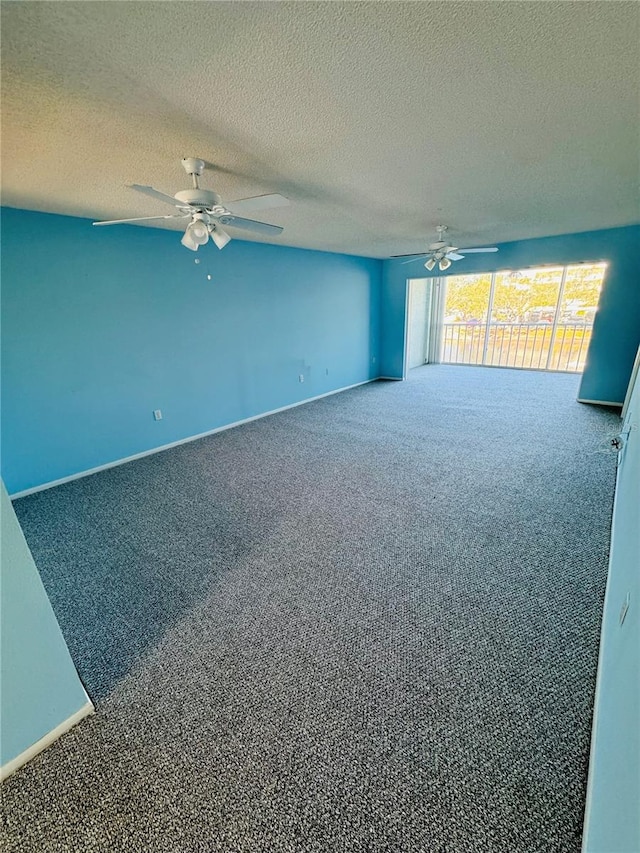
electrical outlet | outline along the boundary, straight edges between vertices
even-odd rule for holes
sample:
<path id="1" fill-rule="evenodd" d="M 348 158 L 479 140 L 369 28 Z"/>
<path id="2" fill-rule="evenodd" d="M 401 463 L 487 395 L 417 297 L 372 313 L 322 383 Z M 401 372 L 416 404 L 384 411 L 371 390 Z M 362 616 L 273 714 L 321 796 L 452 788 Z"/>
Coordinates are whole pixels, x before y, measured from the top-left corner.
<path id="1" fill-rule="evenodd" d="M 155 421 L 159 421 L 162 420 L 163 416 L 162 415 L 162 411 L 159 409 L 153 411 L 153 416 Z"/>
<path id="2" fill-rule="evenodd" d="M 302 383 L 304 382 L 304 374 L 300 374 L 299 377 L 299 382 Z"/>

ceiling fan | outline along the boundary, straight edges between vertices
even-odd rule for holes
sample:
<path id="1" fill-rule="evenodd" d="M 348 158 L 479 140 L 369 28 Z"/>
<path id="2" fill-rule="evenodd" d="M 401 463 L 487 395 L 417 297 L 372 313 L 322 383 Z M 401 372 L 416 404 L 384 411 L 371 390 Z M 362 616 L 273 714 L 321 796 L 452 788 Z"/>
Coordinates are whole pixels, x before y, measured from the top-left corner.
<path id="1" fill-rule="evenodd" d="M 267 235 L 278 235 L 282 233 L 283 227 L 245 218 L 237 214 L 252 210 L 260 210 L 288 205 L 290 200 L 279 194 L 275 193 L 240 199 L 230 203 L 231 210 L 224 204 L 217 193 L 199 187 L 199 178 L 202 174 L 206 165 L 204 160 L 188 157 L 181 160 L 186 173 L 192 177 L 192 189 L 181 191 L 172 196 L 163 193 L 149 186 L 134 184 L 128 185 L 131 189 L 174 206 L 179 211 L 173 214 L 94 222 L 93 225 L 99 226 L 166 219 L 189 220 L 181 241 L 184 246 L 195 252 L 211 238 L 219 250 L 223 249 L 232 238 L 224 229 L 223 225 Z"/>
<path id="2" fill-rule="evenodd" d="M 424 265 L 427 270 L 432 271 L 438 263 L 440 271 L 444 271 L 450 267 L 452 262 L 462 259 L 466 255 L 472 253 L 493 253 L 498 252 L 498 247 L 476 248 L 470 248 L 464 249 L 455 247 L 444 238 L 448 227 L 444 225 L 439 225 L 436 229 L 438 236 L 438 240 L 430 245 L 427 253 L 415 255 L 406 255 L 392 256 L 397 258 L 404 257 L 410 258 L 402 263 L 409 263 L 426 258 Z"/>

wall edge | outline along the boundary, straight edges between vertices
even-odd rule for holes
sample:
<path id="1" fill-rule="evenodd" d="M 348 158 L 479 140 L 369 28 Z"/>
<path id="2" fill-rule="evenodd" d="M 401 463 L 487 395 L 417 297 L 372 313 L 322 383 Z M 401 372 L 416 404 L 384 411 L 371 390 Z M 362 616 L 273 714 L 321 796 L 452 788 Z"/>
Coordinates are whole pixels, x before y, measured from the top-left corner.
<path id="1" fill-rule="evenodd" d="M 87 716 L 95 713 L 95 708 L 92 702 L 87 698 L 87 702 L 77 711 L 17 756 L 5 763 L 0 769 L 0 782 L 5 780 L 41 752 L 53 743 Z"/>

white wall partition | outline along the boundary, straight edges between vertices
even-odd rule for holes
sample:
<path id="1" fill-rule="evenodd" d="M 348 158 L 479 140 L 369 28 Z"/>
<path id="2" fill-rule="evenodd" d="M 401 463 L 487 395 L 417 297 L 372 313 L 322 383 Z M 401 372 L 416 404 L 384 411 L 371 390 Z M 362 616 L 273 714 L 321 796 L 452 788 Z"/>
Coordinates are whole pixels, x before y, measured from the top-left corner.
<path id="1" fill-rule="evenodd" d="M 609 571 L 602 626 L 583 840 L 583 853 L 637 853 L 640 849 L 640 497 L 640 383 L 637 373 L 621 431 L 621 443 L 613 518 Z"/>

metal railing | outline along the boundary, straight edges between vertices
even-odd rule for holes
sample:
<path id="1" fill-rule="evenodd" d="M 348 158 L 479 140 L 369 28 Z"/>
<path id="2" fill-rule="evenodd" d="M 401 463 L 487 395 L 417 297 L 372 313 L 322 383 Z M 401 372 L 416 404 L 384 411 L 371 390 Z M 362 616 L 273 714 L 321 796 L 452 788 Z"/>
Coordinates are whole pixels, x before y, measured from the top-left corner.
<path id="1" fill-rule="evenodd" d="M 484 365 L 555 371 L 579 372 L 583 370 L 593 325 L 584 323 L 558 323 L 554 326 L 549 323 L 492 323 L 488 324 L 459 322 L 442 324 L 442 363 Z"/>

